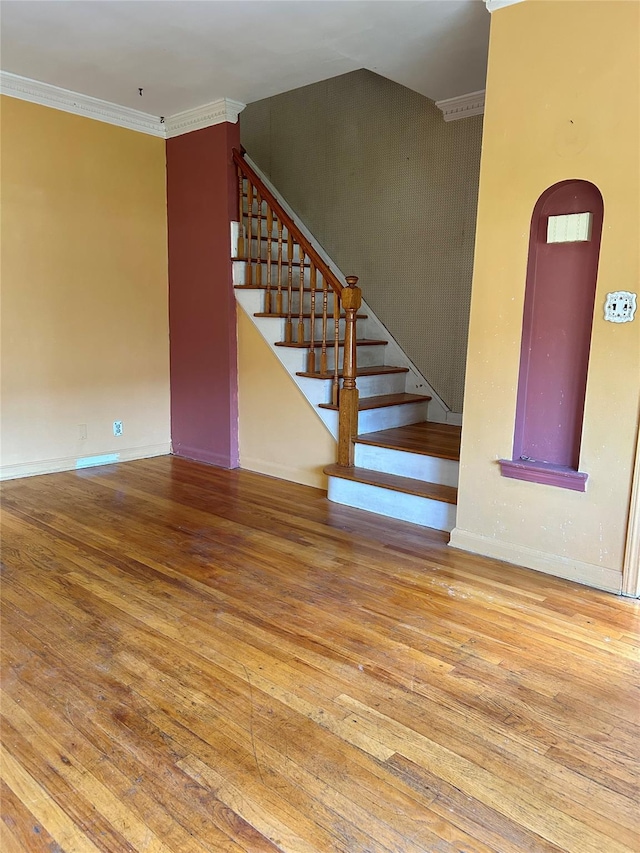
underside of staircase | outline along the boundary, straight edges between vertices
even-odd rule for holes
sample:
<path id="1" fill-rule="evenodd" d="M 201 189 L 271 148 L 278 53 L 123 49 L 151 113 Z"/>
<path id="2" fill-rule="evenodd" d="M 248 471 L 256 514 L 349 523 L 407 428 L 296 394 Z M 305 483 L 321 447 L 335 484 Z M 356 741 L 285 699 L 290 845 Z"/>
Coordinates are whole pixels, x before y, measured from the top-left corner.
<path id="1" fill-rule="evenodd" d="M 326 467 L 329 500 L 439 530 L 451 531 L 455 525 L 460 435 L 460 426 L 428 420 L 431 396 L 408 389 L 409 366 L 387 362 L 390 339 L 380 336 L 381 323 L 371 316 L 365 304 L 357 313 L 355 350 L 357 354 L 356 382 L 359 396 L 357 426 L 351 465 L 331 464 Z M 332 296 L 295 239 L 283 239 L 283 228 L 271 210 L 267 218 L 260 195 L 241 178 L 243 220 L 232 250 L 236 296 L 334 438 L 338 438 L 339 386 L 343 374 L 345 343 L 345 313 L 339 309 L 326 308 Z M 273 280 L 275 270 L 289 275 L 289 286 L 275 287 Z"/>

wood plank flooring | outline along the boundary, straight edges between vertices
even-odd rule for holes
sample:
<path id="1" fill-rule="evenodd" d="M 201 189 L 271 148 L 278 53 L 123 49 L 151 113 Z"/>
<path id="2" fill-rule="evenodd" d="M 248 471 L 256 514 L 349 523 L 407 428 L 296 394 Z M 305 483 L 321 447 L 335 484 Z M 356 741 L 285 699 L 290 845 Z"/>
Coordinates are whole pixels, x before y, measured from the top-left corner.
<path id="1" fill-rule="evenodd" d="M 3 851 L 218 853 L 637 853 L 640 848 L 637 817 L 639 732 L 638 603 L 448 549 L 445 535 L 329 503 L 321 491 L 245 472 L 229 472 L 169 457 L 3 483 L 2 596 L 2 762 L 0 842 Z"/>

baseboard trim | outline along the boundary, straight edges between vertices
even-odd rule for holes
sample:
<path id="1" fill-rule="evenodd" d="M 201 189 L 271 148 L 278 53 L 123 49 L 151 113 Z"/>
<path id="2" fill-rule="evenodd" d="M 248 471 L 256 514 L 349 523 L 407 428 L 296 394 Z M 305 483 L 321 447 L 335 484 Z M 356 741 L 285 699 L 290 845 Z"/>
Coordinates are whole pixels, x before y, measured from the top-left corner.
<path id="1" fill-rule="evenodd" d="M 622 586 L 622 573 L 612 569 L 544 552 L 463 530 L 457 527 L 452 531 L 449 543 L 451 547 L 499 560 L 610 592 L 620 594 Z"/>
<path id="2" fill-rule="evenodd" d="M 182 444 L 178 446 L 173 446 L 172 454 L 177 457 L 184 458 L 189 460 L 203 463 L 230 470 L 239 467 L 239 460 L 234 456 L 227 454 L 213 452 L 196 447 Z"/>
<path id="3" fill-rule="evenodd" d="M 7 480 L 75 470 L 79 467 L 83 469 L 90 466 L 78 466 L 78 461 L 86 457 L 64 457 L 27 463 L 0 466 L 0 480 Z M 110 457 L 117 456 L 117 460 L 107 464 L 111 464 L 171 454 L 171 445 L 169 441 L 161 444 L 126 448 L 115 453 L 108 453 Z M 93 459 L 98 454 L 92 454 Z"/>
<path id="4" fill-rule="evenodd" d="M 241 469 L 274 477 L 292 482 L 317 488 L 327 491 L 327 478 L 320 465 L 316 468 L 303 469 L 274 463 L 258 458 L 241 456 L 240 464 Z"/>

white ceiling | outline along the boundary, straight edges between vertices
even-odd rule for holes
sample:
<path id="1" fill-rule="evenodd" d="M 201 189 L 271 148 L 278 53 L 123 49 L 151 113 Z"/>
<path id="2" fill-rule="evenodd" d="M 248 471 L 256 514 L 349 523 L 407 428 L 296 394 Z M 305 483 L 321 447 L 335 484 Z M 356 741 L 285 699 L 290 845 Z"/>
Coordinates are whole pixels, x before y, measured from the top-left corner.
<path id="1" fill-rule="evenodd" d="M 490 16 L 482 0 L 240 0 L 5 0 L 1 4 L 0 55 L 2 70 L 155 115 L 172 115 L 224 97 L 247 103 L 364 67 L 438 101 L 484 88 Z"/>

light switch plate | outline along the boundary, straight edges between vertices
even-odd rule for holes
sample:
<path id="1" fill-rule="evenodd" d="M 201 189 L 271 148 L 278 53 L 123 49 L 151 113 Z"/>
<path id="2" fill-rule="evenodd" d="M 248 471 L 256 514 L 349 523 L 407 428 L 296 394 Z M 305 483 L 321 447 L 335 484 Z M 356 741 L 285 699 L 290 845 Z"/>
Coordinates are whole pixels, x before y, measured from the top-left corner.
<path id="1" fill-rule="evenodd" d="M 612 292 L 607 294 L 604 310 L 604 316 L 605 320 L 615 323 L 623 323 L 633 321 L 636 309 L 637 297 L 635 293 L 623 291 Z"/>

